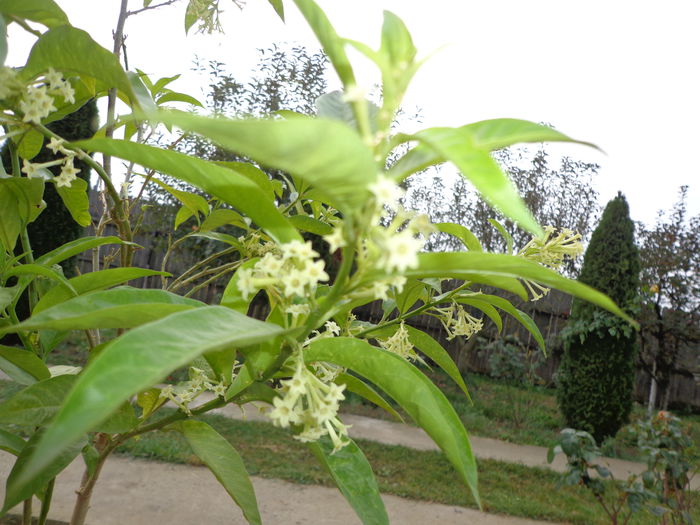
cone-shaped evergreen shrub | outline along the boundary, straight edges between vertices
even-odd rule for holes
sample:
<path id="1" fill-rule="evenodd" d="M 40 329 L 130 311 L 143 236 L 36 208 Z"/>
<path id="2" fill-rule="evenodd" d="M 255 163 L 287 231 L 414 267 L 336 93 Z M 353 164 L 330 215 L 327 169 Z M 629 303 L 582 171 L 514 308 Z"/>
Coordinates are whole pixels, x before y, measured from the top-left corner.
<path id="1" fill-rule="evenodd" d="M 636 351 L 636 333 L 630 325 L 609 313 L 584 301 L 574 300 L 569 324 L 564 332 L 564 354 L 558 374 L 558 398 L 559 406 L 568 426 L 591 433 L 599 443 L 608 436 L 614 436 L 621 426 L 627 422 L 632 406 Z M 607 294 L 629 314 L 635 314 L 638 295 L 640 265 L 638 251 L 634 241 L 634 225 L 629 216 L 629 207 L 623 195 L 619 194 L 607 204 L 600 222 L 593 234 L 585 256 L 579 280 Z"/>

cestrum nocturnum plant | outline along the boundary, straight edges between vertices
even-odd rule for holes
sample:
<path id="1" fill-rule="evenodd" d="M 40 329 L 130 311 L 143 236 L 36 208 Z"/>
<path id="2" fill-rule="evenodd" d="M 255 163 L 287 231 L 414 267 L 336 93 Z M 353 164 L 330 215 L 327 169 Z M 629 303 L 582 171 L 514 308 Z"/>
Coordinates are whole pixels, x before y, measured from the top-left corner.
<path id="1" fill-rule="evenodd" d="M 472 336 L 490 319 L 511 315 L 544 344 L 536 324 L 504 298 L 481 291 L 487 285 L 527 298 L 556 287 L 630 320 L 607 296 L 556 273 L 564 257 L 580 253 L 579 236 L 568 231 L 542 230 L 490 152 L 521 142 L 576 141 L 549 127 L 516 119 L 487 120 L 455 128 L 430 128 L 408 134 L 391 128 L 406 92 L 421 63 L 408 30 L 398 16 L 386 11 L 378 50 L 338 35 L 315 0 L 269 0 L 278 16 L 295 5 L 314 31 L 341 83 L 343 91 L 318 97 L 318 114 L 303 116 L 281 111 L 272 118 L 233 119 L 167 109 L 173 100 L 200 105 L 194 97 L 170 89 L 177 76 L 153 79 L 141 71 L 130 75 L 120 63 L 125 27 L 131 16 L 170 4 L 145 2 L 133 10 L 123 1 L 112 53 L 75 26 L 54 0 L 28 2 L 0 2 L 0 119 L 9 162 L 0 169 L 0 335 L 15 334 L 22 347 L 2 346 L 0 366 L 21 388 L 4 402 L 14 407 L 4 421 L 31 435 L 5 432 L 3 447 L 19 458 L 7 479 L 3 513 L 23 502 L 28 517 L 33 494 L 42 494 L 40 516 L 48 516 L 54 477 L 82 452 L 87 464 L 70 525 L 83 525 L 102 465 L 122 443 L 150 432 L 177 431 L 222 484 L 250 523 L 261 524 L 255 493 L 235 444 L 198 417 L 230 403 L 266 405 L 269 419 L 309 447 L 332 475 L 363 523 L 389 523 L 370 465 L 342 420 L 342 402 L 349 391 L 395 414 L 386 395 L 433 438 L 478 504 L 477 468 L 465 427 L 448 400 L 425 373 L 424 363 L 442 369 L 466 394 L 466 386 L 455 363 L 436 339 L 418 329 L 414 319 L 422 313 L 439 317 L 449 339 Z M 432 225 L 428 217 L 402 207 L 402 181 L 425 168 L 450 162 L 492 206 L 534 236 L 519 253 L 487 253 L 463 225 Z M 182 203 L 159 269 L 134 267 L 135 233 L 142 231 L 142 195 L 154 183 Z M 45 182 L 53 181 L 67 210 L 79 224 L 95 223 L 90 233 L 42 255 L 34 254 L 27 226 L 43 212 Z M 52 120 L 72 114 L 88 101 L 107 97 L 107 124 L 91 139 L 72 142 L 46 128 Z M 60 341 L 73 330 L 86 339 L 90 360 L 64 376 L 46 366 Z M 247 162 L 218 163 L 176 151 L 182 136 L 202 136 Z M 373 104 L 355 75 L 347 47 L 364 54 L 380 71 L 382 100 Z M 220 29 L 219 0 L 189 0 L 184 24 L 207 32 Z M 24 65 L 12 69 L 5 65 L 9 23 L 37 39 Z M 77 183 L 76 157 L 91 167 L 100 185 L 101 218 L 92 219 L 86 185 Z M 222 244 L 183 270 L 174 263 L 176 251 L 193 239 Z M 426 237 L 439 230 L 459 238 L 466 250 L 440 253 L 425 252 Z M 85 251 L 91 264 L 75 277 L 66 277 L 55 266 Z M 52 418 L 37 410 L 15 410 L 36 399 L 51 399 Z M 165 147 L 144 142 L 163 127 L 175 135 Z M 198 301 L 196 292 L 214 282 L 224 282 L 223 292 Z M 163 387 L 162 382 L 183 366 L 190 370 L 188 381 Z M 383 315 L 365 319 L 358 308 L 381 300 Z M 158 277 L 159 289 L 128 286 L 132 279 Z M 125 182 L 113 180 L 111 167 L 123 160 Z M 42 148 L 50 153 L 43 162 L 33 161 Z M 62 166 L 53 179 L 45 167 Z M 28 304 L 27 316 L 17 305 Z"/>

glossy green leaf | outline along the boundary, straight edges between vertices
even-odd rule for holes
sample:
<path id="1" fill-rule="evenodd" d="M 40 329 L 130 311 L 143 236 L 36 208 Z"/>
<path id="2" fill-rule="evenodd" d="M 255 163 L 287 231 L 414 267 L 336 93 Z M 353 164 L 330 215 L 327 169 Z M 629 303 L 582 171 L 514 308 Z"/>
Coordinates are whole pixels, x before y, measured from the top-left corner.
<path id="1" fill-rule="evenodd" d="M 477 469 L 468 436 L 458 416 L 442 392 L 420 371 L 399 356 L 372 346 L 365 341 L 342 337 L 313 341 L 304 352 L 306 362 L 323 361 L 330 362 L 347 368 L 366 378 L 382 389 L 400 405 L 412 418 L 417 424 L 423 428 L 443 451 L 462 479 L 470 489 L 476 501 L 479 502 L 477 483 Z"/>
<path id="2" fill-rule="evenodd" d="M 389 525 L 389 520 L 372 468 L 365 456 L 355 442 L 350 440 L 348 445 L 333 453 L 333 444 L 327 436 L 315 442 L 309 443 L 309 446 L 319 461 L 330 474 L 335 483 L 364 525 Z"/>
<path id="3" fill-rule="evenodd" d="M 56 185 L 56 189 L 63 203 L 69 211 L 73 219 L 80 225 L 86 227 L 90 225 L 92 221 L 89 209 L 89 200 L 87 192 L 88 185 L 86 181 L 77 177 L 72 183 L 70 187 L 60 186 Z"/>
<path id="4" fill-rule="evenodd" d="M 3 67 L 6 59 L 8 50 L 7 41 L 7 27 L 4 16 L 0 12 L 0 67 Z M 0 167 L 0 171 L 4 172 L 4 167 Z"/>
<path id="5" fill-rule="evenodd" d="M 5 373 L 13 380 L 24 385 L 29 385 L 50 377 L 50 373 L 44 362 L 33 353 L 23 349 L 19 348 L 0 345 L 0 369 Z"/>
<path id="6" fill-rule="evenodd" d="M 541 229 L 519 195 L 516 187 L 503 172 L 497 163 L 491 156 L 489 151 L 475 146 L 470 134 L 458 128 L 430 128 L 416 134 L 415 138 L 428 145 L 442 158 L 453 163 L 466 178 L 470 180 L 486 201 L 505 215 L 518 222 L 520 226 L 536 235 L 542 235 Z"/>
<path id="7" fill-rule="evenodd" d="M 231 235 L 218 232 L 205 231 L 201 232 L 192 234 L 193 237 L 200 237 L 222 242 L 238 249 L 242 249 L 242 245 L 240 241 L 235 237 Z"/>
<path id="8" fill-rule="evenodd" d="M 283 1 L 281 0 L 268 0 L 270 4 L 273 8 L 282 21 L 285 21 L 284 8 Z"/>
<path id="9" fill-rule="evenodd" d="M 85 368 L 31 457 L 17 482 L 21 486 L 27 485 L 64 450 L 77 440 L 84 433 L 104 421 L 128 398 L 161 381 L 172 371 L 188 363 L 205 352 L 228 347 L 242 347 L 273 338 L 282 331 L 279 326 L 256 320 L 220 306 L 207 306 L 177 313 L 133 329 L 109 343 Z"/>
<path id="10" fill-rule="evenodd" d="M 336 207 L 358 207 L 364 203 L 368 195 L 366 188 L 377 177 L 377 166 L 371 152 L 353 130 L 338 122 L 324 119 L 262 120 L 238 120 L 204 117 L 181 112 L 169 111 L 150 115 L 151 119 L 205 136 L 223 147 L 252 159 L 268 167 L 282 170 L 299 178 L 325 193 L 336 202 Z"/>
<path id="11" fill-rule="evenodd" d="M 439 156 L 438 153 L 427 146 L 422 144 L 418 144 L 397 160 L 388 171 L 388 176 L 398 182 L 402 181 L 409 176 L 425 169 L 432 165 L 436 165 L 446 161 L 445 159 Z"/>
<path id="12" fill-rule="evenodd" d="M 453 223 L 435 223 L 434 226 L 440 231 L 458 238 L 465 246 L 468 250 L 473 251 L 481 252 L 483 249 L 479 240 L 469 229 L 461 225 Z"/>
<path id="13" fill-rule="evenodd" d="M 500 315 L 496 309 L 489 303 L 478 299 L 479 295 L 478 294 L 473 297 L 464 298 L 463 296 L 456 299 L 459 303 L 468 305 L 478 309 L 491 319 L 497 327 L 499 334 L 502 330 L 502 320 Z"/>
<path id="14" fill-rule="evenodd" d="M 506 299 L 494 295 L 486 294 L 479 294 L 475 296 L 480 301 L 486 302 L 506 312 L 516 319 L 519 322 L 529 331 L 537 342 L 540 348 L 543 352 L 546 351 L 544 339 L 539 329 L 534 321 L 529 315 L 516 308 Z M 457 300 L 461 302 L 462 298 Z"/>
<path id="15" fill-rule="evenodd" d="M 168 90 L 168 91 L 161 95 L 157 97 L 156 102 L 159 106 L 171 102 L 180 102 L 204 108 L 204 106 L 199 100 L 194 97 L 184 93 L 181 93 Z"/>
<path id="16" fill-rule="evenodd" d="M 25 277 L 40 276 L 59 283 L 59 285 L 64 287 L 74 295 L 77 294 L 63 274 L 53 268 L 38 264 L 23 264 L 25 265 L 16 266 L 5 272 L 5 278 L 13 276 L 20 277 Z"/>
<path id="17" fill-rule="evenodd" d="M 521 278 L 531 280 L 562 291 L 590 302 L 626 320 L 637 327 L 637 323 L 626 314 L 607 296 L 580 282 L 568 279 L 554 271 L 521 257 L 499 254 L 467 252 L 453 252 L 449 253 L 419 253 L 419 268 L 407 271 L 406 276 L 425 277 L 439 277 L 472 280 L 468 276 L 474 274 Z"/>
<path id="18" fill-rule="evenodd" d="M 266 173 L 250 163 L 229 161 L 215 161 L 215 164 L 232 169 L 236 172 L 246 177 L 259 186 L 260 188 L 270 200 L 274 200 L 275 194 L 273 183 L 270 179 L 267 173 Z"/>
<path id="19" fill-rule="evenodd" d="M 83 252 L 97 247 L 112 244 L 129 244 L 115 236 L 95 237 L 86 236 L 71 242 L 66 243 L 59 247 L 35 259 L 35 263 L 50 266 L 70 258 Z"/>
<path id="20" fill-rule="evenodd" d="M 395 304 L 400 313 L 403 314 L 407 312 L 420 298 L 422 296 L 426 286 L 420 281 L 416 279 L 408 279 L 404 285 L 402 291 L 394 297 Z"/>
<path id="21" fill-rule="evenodd" d="M 17 145 L 17 152 L 22 159 L 31 160 L 40 152 L 44 142 L 44 136 L 39 132 L 34 129 L 30 129 L 21 136 Z"/>
<path id="22" fill-rule="evenodd" d="M 313 218 L 306 215 L 295 215 L 290 217 L 290 222 L 299 230 L 315 234 L 320 236 L 329 235 L 333 232 L 333 228 L 328 224 Z"/>
<path id="23" fill-rule="evenodd" d="M 69 446 L 60 451 L 30 483 L 18 483 L 19 478 L 21 478 L 25 468 L 42 440 L 45 432 L 39 431 L 33 434 L 20 453 L 7 479 L 5 498 L 2 512 L 3 514 L 20 502 L 30 497 L 37 492 L 43 489 L 47 483 L 61 472 L 79 455 L 85 444 L 85 437 L 75 441 Z"/>
<path id="24" fill-rule="evenodd" d="M 233 210 L 221 208 L 212 211 L 200 225 L 199 230 L 203 232 L 214 230 L 224 225 L 229 224 L 248 229 L 242 216 Z"/>
<path id="25" fill-rule="evenodd" d="M 54 0 L 2 0 L 0 3 L 0 12 L 8 17 L 13 16 L 22 19 L 30 20 L 44 25 L 48 27 L 52 27 L 70 23 L 65 13 Z"/>
<path id="26" fill-rule="evenodd" d="M 133 407 L 129 401 L 125 401 L 109 418 L 99 424 L 91 430 L 110 434 L 121 433 L 127 432 L 133 429 L 138 425 L 139 421 L 136 415 Z"/>
<path id="27" fill-rule="evenodd" d="M 128 78 L 116 57 L 112 53 L 95 42 L 87 32 L 68 25 L 62 25 L 50 29 L 39 38 L 32 49 L 26 65 L 20 74 L 26 79 L 30 79 L 46 71 L 51 67 L 66 74 L 77 74 L 95 79 L 104 84 L 104 88 L 117 88 L 135 102 L 135 96 Z"/>
<path id="28" fill-rule="evenodd" d="M 15 327 L 7 327 L 0 331 L 35 330 L 83 330 L 95 328 L 131 328 L 160 319 L 174 313 L 204 306 L 201 302 L 158 289 L 143 289 L 127 287 L 119 287 L 108 290 L 98 291 L 74 297 L 35 314 Z"/>
<path id="29" fill-rule="evenodd" d="M 44 181 L 38 178 L 12 177 L 10 178 L 0 178 L 0 243 L 9 252 L 13 251 L 20 232 L 26 225 L 34 219 L 45 206 L 43 198 Z"/>
<path id="30" fill-rule="evenodd" d="M 370 386 L 355 376 L 346 373 L 342 373 L 337 376 L 335 381 L 338 385 L 345 383 L 347 390 L 360 396 L 383 409 L 394 417 L 398 421 L 403 422 L 403 419 L 399 413 L 379 394 Z"/>
<path id="31" fill-rule="evenodd" d="M 253 268 L 260 259 L 258 258 L 252 258 L 243 263 L 239 268 L 232 276 L 223 292 L 220 304 L 243 314 L 247 313 L 249 305 L 253 298 L 252 294 L 246 299 L 244 299 L 242 294 L 238 287 L 239 275 L 240 269 L 246 269 Z"/>
<path id="32" fill-rule="evenodd" d="M 232 445 L 205 422 L 193 420 L 179 422 L 170 427 L 181 432 L 194 452 L 210 470 L 235 502 L 241 509 L 248 523 L 255 524 L 262 524 L 253 487 L 241 457 Z"/>
<path id="33" fill-rule="evenodd" d="M 3 450 L 17 456 L 20 454 L 25 445 L 25 441 L 20 437 L 7 431 L 0 429 L 0 450 Z"/>
<path id="34" fill-rule="evenodd" d="M 7 423 L 34 426 L 41 426 L 54 417 L 69 390 L 75 382 L 77 376 L 68 374 L 52 377 L 32 384 L 16 393 L 0 404 L 0 423 Z"/>
<path id="35" fill-rule="evenodd" d="M 75 144 L 85 149 L 105 153 L 135 162 L 145 167 L 173 176 L 200 188 L 218 199 L 231 205 L 248 216 L 275 239 L 282 243 L 301 239 L 299 234 L 260 189 L 257 185 L 244 176 L 237 175 L 233 170 L 221 167 L 209 162 L 173 151 L 160 149 L 152 146 L 125 141 L 105 139 L 93 139 Z M 197 118 L 205 120 L 202 116 Z"/>
<path id="36" fill-rule="evenodd" d="M 500 222 L 494 219 L 490 218 L 488 220 L 491 225 L 494 226 L 504 240 L 506 244 L 506 254 L 511 255 L 513 254 L 513 250 L 514 242 L 512 237 L 510 234 Z"/>
<path id="37" fill-rule="evenodd" d="M 343 85 L 346 89 L 356 84 L 354 74 L 349 60 L 345 52 L 343 41 L 339 37 L 322 9 L 312 0 L 293 0 L 315 34 L 325 53 L 328 57 Z"/>
<path id="38" fill-rule="evenodd" d="M 169 193 L 185 206 L 189 210 L 191 214 L 198 218 L 198 212 L 205 216 L 209 214 L 210 211 L 209 204 L 205 198 L 197 194 L 185 191 L 179 190 L 153 177 L 150 182 L 154 183 Z M 176 222 L 175 229 L 178 225 L 176 220 Z"/>
<path id="39" fill-rule="evenodd" d="M 78 295 L 111 287 L 116 285 L 125 283 L 131 280 L 150 276 L 171 275 L 166 272 L 162 272 L 148 269 L 133 267 L 128 267 L 124 268 L 114 268 L 83 274 L 70 279 L 68 281 Z M 55 286 L 46 293 L 35 306 L 33 313 L 37 314 L 42 311 L 75 296 L 65 287 L 59 286 Z"/>
<path id="40" fill-rule="evenodd" d="M 459 128 L 468 132 L 472 138 L 475 146 L 491 151 L 520 143 L 547 142 L 573 142 L 597 148 L 594 144 L 573 139 L 562 133 L 548 126 L 523 120 L 504 118 L 481 121 L 467 125 Z"/>

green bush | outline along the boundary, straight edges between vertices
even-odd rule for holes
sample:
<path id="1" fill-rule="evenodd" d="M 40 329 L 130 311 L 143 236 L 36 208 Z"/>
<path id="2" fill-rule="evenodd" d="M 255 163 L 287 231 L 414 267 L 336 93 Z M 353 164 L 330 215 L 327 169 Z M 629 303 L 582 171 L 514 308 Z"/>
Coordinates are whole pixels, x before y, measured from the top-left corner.
<path id="1" fill-rule="evenodd" d="M 589 432 L 600 444 L 607 436 L 614 436 L 622 425 L 627 422 L 631 410 L 634 381 L 634 364 L 636 356 L 636 335 L 633 329 L 600 309 L 576 299 L 572 307 L 571 319 L 564 333 L 564 354 L 558 374 L 558 403 L 568 426 Z M 635 313 L 638 296 L 640 266 L 638 252 L 634 241 L 634 224 L 630 218 L 628 205 L 623 195 L 619 193 L 607 206 L 586 252 L 579 280 L 607 294 L 628 313 Z"/>

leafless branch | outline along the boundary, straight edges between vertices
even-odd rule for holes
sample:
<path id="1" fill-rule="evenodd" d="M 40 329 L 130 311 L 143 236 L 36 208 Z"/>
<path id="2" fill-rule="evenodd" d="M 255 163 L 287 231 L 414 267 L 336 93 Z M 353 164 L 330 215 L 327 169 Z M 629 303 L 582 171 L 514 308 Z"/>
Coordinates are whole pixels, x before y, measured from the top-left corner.
<path id="1" fill-rule="evenodd" d="M 132 11 L 127 12 L 127 17 L 138 14 L 142 12 L 155 9 L 166 6 L 171 5 L 175 3 L 180 0 L 168 0 L 154 5 L 150 5 L 146 7 Z"/>

